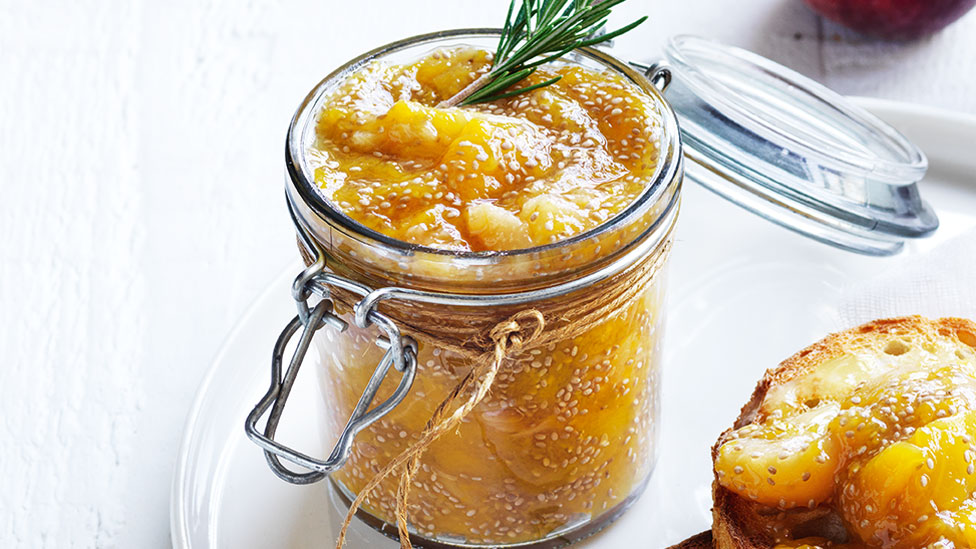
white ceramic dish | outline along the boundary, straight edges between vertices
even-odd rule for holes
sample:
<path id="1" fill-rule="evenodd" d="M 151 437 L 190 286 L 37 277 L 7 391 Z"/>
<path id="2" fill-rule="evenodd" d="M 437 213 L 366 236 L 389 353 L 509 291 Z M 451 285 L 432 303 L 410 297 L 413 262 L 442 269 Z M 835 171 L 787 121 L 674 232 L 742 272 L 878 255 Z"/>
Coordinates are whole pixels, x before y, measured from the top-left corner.
<path id="1" fill-rule="evenodd" d="M 893 259 L 859 256 L 818 244 L 758 218 L 689 182 L 685 189 L 670 278 L 660 460 L 646 493 L 623 517 L 605 531 L 579 545 L 590 549 L 625 547 L 666 547 L 710 526 L 710 445 L 736 415 L 763 371 L 836 327 L 831 324 L 833 304 L 845 283 L 871 276 Z M 300 267 L 296 261 L 259 297 L 229 336 L 200 389 L 188 419 L 173 486 L 171 527 L 174 546 L 192 548 L 280 548 L 331 547 L 341 517 L 325 483 L 306 486 L 290 486 L 270 473 L 261 451 L 244 437 L 243 418 L 267 387 L 271 348 L 282 326 L 295 314 L 288 287 Z M 976 141 L 976 117 L 877 100 L 859 99 L 862 104 L 903 131 L 929 154 L 931 168 L 920 190 L 939 213 L 942 224 L 934 237 L 908 244 L 904 254 L 919 253 L 976 225 L 976 158 L 969 145 Z M 281 425 L 280 438 L 315 455 L 325 455 L 324 442 L 315 435 L 317 419 L 323 412 L 311 369 L 305 368 Z M 396 543 L 357 523 L 347 545 L 350 549 L 398 547 Z M 716 230 L 715 219 L 722 219 L 722 232 Z"/>

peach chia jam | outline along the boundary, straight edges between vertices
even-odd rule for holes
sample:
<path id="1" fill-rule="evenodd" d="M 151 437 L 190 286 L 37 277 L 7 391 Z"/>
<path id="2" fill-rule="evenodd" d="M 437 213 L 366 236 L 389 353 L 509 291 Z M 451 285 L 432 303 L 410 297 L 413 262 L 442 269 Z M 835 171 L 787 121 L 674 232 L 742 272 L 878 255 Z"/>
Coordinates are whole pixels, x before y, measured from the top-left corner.
<path id="1" fill-rule="evenodd" d="M 620 76 L 571 65 L 541 67 L 524 85 L 561 77 L 556 84 L 507 99 L 460 108 L 437 108 L 437 104 L 453 95 L 490 68 L 491 54 L 481 49 L 440 50 L 406 66 L 375 62 L 349 77 L 318 117 L 315 179 L 327 195 L 344 213 L 373 230 L 407 242 L 452 250 L 495 251 L 528 248 L 549 243 L 593 229 L 627 207 L 643 190 L 655 172 L 660 119 L 653 100 Z"/>
<path id="2" fill-rule="evenodd" d="M 513 288 L 541 272 L 577 277 L 595 264 L 619 261 L 630 244 L 655 239 L 645 254 L 629 256 L 630 268 L 653 267 L 627 300 L 566 338 L 509 356 L 486 396 L 454 431 L 440 437 L 424 452 L 408 498 L 408 518 L 414 534 L 446 544 L 501 545 L 572 539 L 588 525 L 591 532 L 618 516 L 644 487 L 654 463 L 659 388 L 658 373 L 663 277 L 672 220 L 659 223 L 663 201 L 675 204 L 681 165 L 660 176 L 661 149 L 676 150 L 677 142 L 663 139 L 663 100 L 612 69 L 567 62 L 542 66 L 523 86 L 561 76 L 556 84 L 485 104 L 448 108 L 437 107 L 490 68 L 491 53 L 474 47 L 441 48 L 405 65 L 375 60 L 344 76 L 320 104 L 307 154 L 317 190 L 333 210 L 378 234 L 440 253 L 411 253 L 385 264 L 390 255 L 375 254 L 342 231 L 329 230 L 317 236 L 329 256 L 329 268 L 347 274 L 358 269 L 347 264 L 372 265 L 369 283 L 402 284 L 412 276 L 437 277 L 431 256 L 449 266 L 474 256 L 479 261 L 441 278 L 448 292 L 459 279 L 482 282 L 482 289 L 461 292 L 488 292 L 495 285 Z M 414 443 L 437 407 L 472 367 L 465 357 L 420 339 L 416 379 L 405 401 L 357 436 L 349 460 L 331 477 L 347 496 L 358 493 L 381 468 Z M 324 368 L 323 391 L 331 413 L 328 427 L 335 436 L 345 423 L 384 352 L 375 344 L 376 332 L 351 325 L 345 333 L 322 330 L 315 335 Z M 390 475 L 368 498 L 362 510 L 382 522 L 393 524 L 398 475 Z M 611 278 L 570 294 L 546 298 L 547 306 L 597 296 L 616 282 Z M 633 215 L 631 206 L 663 177 L 670 196 Z M 521 257 L 490 255 L 502 251 L 530 251 L 540 249 L 528 270 L 495 268 Z M 595 235 L 555 250 L 537 247 L 558 244 L 590 231 Z M 452 307 L 416 304 L 417 310 L 452 315 Z M 482 311 L 489 327 L 512 311 Z M 613 224 L 631 214 L 629 225 L 600 233 L 600 227 Z M 393 382 L 385 384 L 376 402 L 392 393 Z M 651 237 L 650 226 L 667 226 Z"/>

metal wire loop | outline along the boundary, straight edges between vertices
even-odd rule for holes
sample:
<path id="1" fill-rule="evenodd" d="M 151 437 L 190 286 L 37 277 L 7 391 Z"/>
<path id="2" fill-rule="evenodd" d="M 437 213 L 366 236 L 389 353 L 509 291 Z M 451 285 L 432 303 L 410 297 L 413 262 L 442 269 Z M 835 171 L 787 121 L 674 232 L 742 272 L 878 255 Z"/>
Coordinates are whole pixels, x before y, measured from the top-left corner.
<path id="1" fill-rule="evenodd" d="M 397 330 L 376 342 L 387 350 L 374 371 L 348 421 L 328 458 L 324 460 L 316 459 L 273 440 L 282 414 L 314 334 L 319 328 L 332 322 L 322 321 L 330 317 L 343 322 L 333 315 L 331 301 L 323 299 L 311 311 L 307 322 L 302 322 L 299 315 L 292 319 L 279 336 L 273 351 L 271 384 L 267 392 L 246 418 L 245 429 L 248 437 L 264 450 L 269 466 L 277 476 L 293 484 L 307 484 L 317 482 L 343 465 L 348 459 L 355 436 L 362 430 L 389 412 L 403 400 L 409 391 L 416 373 L 417 343 L 410 338 L 401 338 Z M 404 360 L 401 379 L 393 394 L 375 407 L 370 407 L 394 360 L 394 350 L 400 351 Z M 282 372 L 283 355 L 290 340 L 304 326 L 288 369 Z M 310 470 L 307 472 L 295 472 L 284 466 L 281 459 Z M 263 431 L 258 428 L 259 419 L 271 409 Z M 390 345 L 390 341 L 398 341 L 400 345 Z"/>
<path id="2" fill-rule="evenodd" d="M 274 441 L 280 419 L 315 332 L 328 325 L 341 333 L 347 329 L 347 323 L 335 315 L 331 289 L 337 287 L 365 298 L 373 289 L 326 271 L 326 256 L 300 223 L 293 204 L 288 200 L 288 207 L 303 247 L 317 259 L 297 276 L 292 286 L 292 295 L 299 312 L 286 326 L 277 339 L 272 355 L 272 377 L 269 389 L 247 417 L 245 427 L 248 437 L 264 450 L 269 466 L 276 475 L 293 484 L 315 483 L 343 465 L 348 459 L 355 436 L 362 430 L 389 412 L 403 400 L 409 391 L 416 373 L 417 343 L 412 338 L 402 337 L 398 328 L 389 318 L 375 310 L 371 303 L 362 308 L 357 302 L 355 322 L 361 329 L 375 325 L 385 333 L 375 343 L 386 351 L 374 371 L 348 421 L 328 458 L 322 461 Z M 370 407 L 391 366 L 403 374 L 394 393 L 375 407 Z M 282 371 L 283 357 L 289 342 L 301 328 L 301 335 L 287 369 Z M 310 470 L 306 472 L 295 472 L 284 465 L 281 459 Z M 270 410 L 263 432 L 258 427 L 258 421 Z M 309 306 L 309 300 L 314 296 L 321 298 L 315 306 Z"/>
<path id="3" fill-rule="evenodd" d="M 663 62 L 659 62 L 648 67 L 644 74 L 652 84 L 662 92 L 666 90 L 670 84 L 672 79 L 672 72 L 669 66 Z"/>

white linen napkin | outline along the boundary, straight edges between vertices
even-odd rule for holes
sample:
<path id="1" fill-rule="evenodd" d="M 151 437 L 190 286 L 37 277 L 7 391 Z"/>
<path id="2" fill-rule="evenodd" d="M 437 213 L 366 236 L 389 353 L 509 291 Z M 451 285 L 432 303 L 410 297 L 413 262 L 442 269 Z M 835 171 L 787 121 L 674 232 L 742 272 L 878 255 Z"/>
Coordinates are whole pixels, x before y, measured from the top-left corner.
<path id="1" fill-rule="evenodd" d="M 976 229 L 956 237 L 925 253 L 905 257 L 873 279 L 854 283 L 843 289 L 837 304 L 836 317 L 837 329 L 844 329 L 880 318 L 918 314 L 932 318 L 952 316 L 976 320 Z"/>

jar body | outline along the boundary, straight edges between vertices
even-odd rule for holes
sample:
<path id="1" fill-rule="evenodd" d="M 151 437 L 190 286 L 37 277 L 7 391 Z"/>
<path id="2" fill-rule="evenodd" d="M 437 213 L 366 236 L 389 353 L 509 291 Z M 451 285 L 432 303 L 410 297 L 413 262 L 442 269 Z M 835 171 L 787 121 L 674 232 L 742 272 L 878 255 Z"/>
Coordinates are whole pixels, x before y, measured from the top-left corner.
<path id="1" fill-rule="evenodd" d="M 655 462 L 660 403 L 660 353 L 665 292 L 666 243 L 641 261 L 654 262 L 655 272 L 630 301 L 600 322 L 571 337 L 516 354 L 504 363 L 486 398 L 464 418 L 459 428 L 438 438 L 424 453 L 409 496 L 408 517 L 417 535 L 440 542 L 495 546 L 581 537 L 619 515 L 643 490 Z M 472 368 L 469 360 L 437 345 L 420 342 L 417 374 L 411 393 L 395 410 L 359 434 L 348 462 L 331 477 L 348 495 L 355 494 L 387 463 L 415 443 L 437 407 Z M 376 332 L 352 327 L 343 334 L 322 330 L 316 340 L 323 361 L 322 392 L 332 411 L 328 422 L 333 438 L 338 435 L 384 351 L 375 345 Z M 384 523 L 394 524 L 398 477 L 392 474 L 369 497 L 363 510 Z M 377 398 L 386 398 L 393 390 L 391 383 Z"/>

